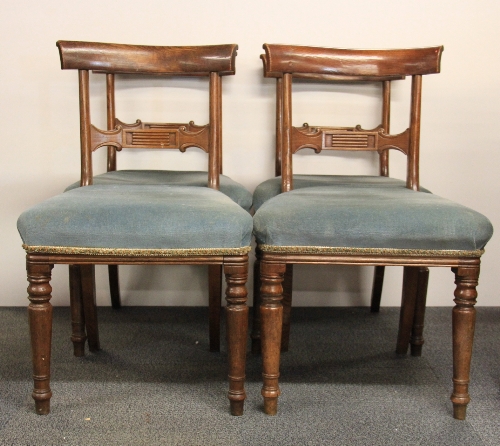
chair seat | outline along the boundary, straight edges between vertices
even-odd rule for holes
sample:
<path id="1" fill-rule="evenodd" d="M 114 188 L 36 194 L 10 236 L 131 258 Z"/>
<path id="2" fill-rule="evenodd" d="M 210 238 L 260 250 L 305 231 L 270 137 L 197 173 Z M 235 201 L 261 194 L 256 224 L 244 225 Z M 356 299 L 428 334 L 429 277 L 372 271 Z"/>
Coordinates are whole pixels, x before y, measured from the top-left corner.
<path id="1" fill-rule="evenodd" d="M 307 251 L 306 247 L 340 248 L 342 252 L 366 248 L 386 249 L 454 251 L 481 251 L 492 235 L 493 229 L 488 219 L 475 211 L 432 194 L 413 191 L 405 188 L 391 187 L 356 187 L 341 185 L 334 187 L 310 187 L 281 194 L 264 203 L 254 216 L 254 233 L 260 246 L 297 247 L 299 251 Z"/>
<path id="2" fill-rule="evenodd" d="M 188 186 L 95 185 L 74 189 L 49 199 L 24 212 L 18 220 L 18 230 L 28 250 L 42 252 L 86 253 L 95 254 L 100 249 L 104 255 L 118 250 L 120 254 L 127 254 L 127 250 L 153 250 L 152 254 L 180 250 L 202 250 L 207 253 L 230 254 L 250 246 L 252 220 L 251 215 L 221 192 L 206 188 Z"/>
<path id="3" fill-rule="evenodd" d="M 294 190 L 311 187 L 324 186 L 338 186 L 361 187 L 393 187 L 406 188 L 406 182 L 402 180 L 387 177 L 379 176 L 351 175 L 293 175 L 293 186 Z M 258 210 L 265 202 L 281 193 L 281 176 L 279 176 L 265 181 L 256 187 L 253 197 L 253 205 L 255 210 Z M 430 192 L 429 190 L 421 187 L 421 192 Z"/>
<path id="4" fill-rule="evenodd" d="M 139 185 L 171 185 L 188 186 L 207 187 L 208 173 L 203 171 L 176 171 L 154 170 L 119 170 L 97 175 L 93 178 L 94 185 L 124 184 Z M 220 191 L 229 197 L 244 209 L 250 211 L 252 203 L 252 194 L 240 184 L 226 176 L 220 174 Z M 67 187 L 66 191 L 74 189 L 79 187 L 81 183 L 77 182 Z"/>

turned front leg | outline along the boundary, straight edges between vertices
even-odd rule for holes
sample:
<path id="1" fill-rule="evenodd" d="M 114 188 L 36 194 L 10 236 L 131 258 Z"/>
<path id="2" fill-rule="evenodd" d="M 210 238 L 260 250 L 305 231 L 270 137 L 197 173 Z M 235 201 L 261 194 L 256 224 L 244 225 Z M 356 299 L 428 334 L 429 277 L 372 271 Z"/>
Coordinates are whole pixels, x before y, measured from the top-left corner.
<path id="1" fill-rule="evenodd" d="M 261 318 L 261 335 L 263 370 L 263 385 L 261 393 L 264 398 L 264 412 L 269 415 L 275 415 L 277 412 L 277 402 L 280 391 L 278 383 L 279 373 L 283 312 L 282 300 L 283 298 L 283 289 L 282 285 L 286 268 L 286 264 L 274 264 L 263 261 L 261 263 L 261 304 L 260 308 Z"/>
<path id="2" fill-rule="evenodd" d="M 246 395 L 244 387 L 245 377 L 246 353 L 248 330 L 248 308 L 246 304 L 247 298 L 247 293 L 246 284 L 248 276 L 248 256 L 244 256 L 240 258 L 230 259 L 224 263 L 224 270 L 227 286 L 226 290 L 227 337 L 228 348 L 229 376 L 229 388 L 228 397 L 230 401 L 230 410 L 232 415 L 243 415 L 244 406 L 244 402 Z"/>
<path id="3" fill-rule="evenodd" d="M 28 289 L 28 297 L 30 301 L 28 308 L 32 353 L 34 388 L 32 396 L 35 401 L 36 414 L 48 414 L 50 411 L 50 399 L 52 395 L 50 387 L 50 370 L 51 348 L 52 322 L 52 306 L 50 303 L 52 289 L 50 285 L 51 273 L 52 265 L 44 264 L 34 264 L 27 262 L 27 273 L 29 284 Z"/>
<path id="4" fill-rule="evenodd" d="M 453 316 L 452 320 L 453 328 L 453 392 L 451 396 L 454 410 L 453 413 L 454 418 L 464 420 L 466 416 L 466 409 L 470 399 L 468 391 L 472 350 L 475 325 L 475 306 L 477 295 L 476 287 L 478 283 L 479 267 L 459 267 L 453 269 L 455 276 L 456 289 L 454 293 L 456 305 L 453 310 Z"/>

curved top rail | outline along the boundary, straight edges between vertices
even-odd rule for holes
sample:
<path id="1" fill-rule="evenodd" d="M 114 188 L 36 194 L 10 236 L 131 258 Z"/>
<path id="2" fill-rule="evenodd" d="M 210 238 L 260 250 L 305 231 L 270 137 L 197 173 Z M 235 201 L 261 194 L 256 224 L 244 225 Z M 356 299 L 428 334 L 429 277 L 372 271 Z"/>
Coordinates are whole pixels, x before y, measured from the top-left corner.
<path id="1" fill-rule="evenodd" d="M 406 76 L 439 73 L 440 69 L 440 62 L 443 46 L 425 48 L 376 50 L 364 49 L 342 49 L 287 45 L 271 44 L 263 44 L 265 54 L 261 56 L 264 64 L 264 76 L 269 77 L 282 77 L 284 73 L 290 73 L 295 77 L 309 78 L 314 77 L 329 80 L 350 80 L 354 77 L 360 80 L 389 80 Z"/>
<path id="2" fill-rule="evenodd" d="M 235 75 L 235 61 L 237 44 L 197 46 L 153 46 L 71 41 L 58 41 L 56 45 L 59 49 L 62 69 L 79 69 L 110 73 L 149 74 L 183 75 L 190 76 L 208 76 L 210 72 L 217 72 L 221 75 Z"/>

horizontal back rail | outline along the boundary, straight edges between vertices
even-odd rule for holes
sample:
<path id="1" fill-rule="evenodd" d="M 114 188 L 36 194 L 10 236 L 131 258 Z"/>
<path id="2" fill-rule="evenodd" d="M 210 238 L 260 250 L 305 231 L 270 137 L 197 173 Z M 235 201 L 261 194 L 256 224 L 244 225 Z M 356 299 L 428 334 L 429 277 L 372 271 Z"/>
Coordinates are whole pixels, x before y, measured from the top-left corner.
<path id="1" fill-rule="evenodd" d="M 376 151 L 380 153 L 388 149 L 396 149 L 407 155 L 409 151 L 409 139 L 410 133 L 409 128 L 400 134 L 394 135 L 386 134 L 384 129 L 380 126 L 372 130 L 364 130 L 359 126 L 351 128 L 341 127 L 313 127 L 306 124 L 302 127 L 292 127 L 292 154 L 304 148 L 314 149 L 317 154 L 323 150 L 358 151 Z"/>
<path id="2" fill-rule="evenodd" d="M 295 77 L 341 81 L 351 81 L 355 79 L 360 81 L 389 80 L 406 76 L 439 73 L 440 69 L 440 62 L 443 46 L 424 48 L 375 50 L 324 48 L 289 45 L 263 44 L 265 54 L 261 56 L 264 64 L 264 73 L 266 77 L 282 77 L 284 73 L 290 73 Z"/>
<path id="3" fill-rule="evenodd" d="M 103 146 L 112 146 L 119 150 L 123 148 L 178 149 L 183 152 L 189 147 L 196 146 L 208 153 L 209 149 L 209 125 L 202 126 L 198 126 L 191 122 L 187 124 L 180 124 L 146 123 L 139 120 L 133 124 L 125 124 L 116 119 L 117 125 L 115 129 L 106 131 L 91 126 L 91 142 L 92 152 Z"/>
<path id="4" fill-rule="evenodd" d="M 110 73 L 184 75 L 185 76 L 208 76 L 210 72 L 216 72 L 220 75 L 230 75 L 235 74 L 235 61 L 237 45 L 235 44 L 180 47 L 170 46 L 154 46 L 68 41 L 58 41 L 57 45 L 60 55 L 62 69 L 70 69 L 89 70 Z"/>

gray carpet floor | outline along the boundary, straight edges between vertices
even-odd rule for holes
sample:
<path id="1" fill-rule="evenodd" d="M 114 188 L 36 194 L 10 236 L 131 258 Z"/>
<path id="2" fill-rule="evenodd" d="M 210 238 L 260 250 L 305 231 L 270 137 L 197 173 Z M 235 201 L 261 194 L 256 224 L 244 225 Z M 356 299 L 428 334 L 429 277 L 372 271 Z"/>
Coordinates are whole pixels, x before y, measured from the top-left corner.
<path id="1" fill-rule="evenodd" d="M 221 354 L 208 352 L 207 308 L 127 307 L 117 311 L 100 307 L 99 318 L 102 351 L 77 359 L 72 354 L 69 308 L 54 308 L 51 414 L 36 416 L 32 399 L 31 362 L 26 308 L 0 308 L 0 445 L 368 445 L 500 445 L 500 308 L 479 308 L 472 368 L 470 392 L 472 397 L 466 421 L 453 420 L 450 400 L 452 367 L 451 348 L 451 308 L 427 308 L 423 357 L 398 357 L 394 354 L 399 312 L 397 308 L 382 308 L 380 314 L 371 314 L 367 308 L 293 308 L 290 351 L 282 356 L 279 414 L 273 418 L 262 413 L 260 357 L 247 355 L 247 397 L 244 417 L 231 417 L 228 410 L 226 374 L 226 347 L 224 341 Z"/>

